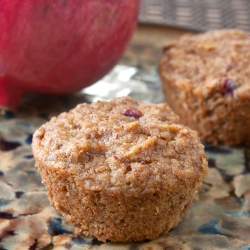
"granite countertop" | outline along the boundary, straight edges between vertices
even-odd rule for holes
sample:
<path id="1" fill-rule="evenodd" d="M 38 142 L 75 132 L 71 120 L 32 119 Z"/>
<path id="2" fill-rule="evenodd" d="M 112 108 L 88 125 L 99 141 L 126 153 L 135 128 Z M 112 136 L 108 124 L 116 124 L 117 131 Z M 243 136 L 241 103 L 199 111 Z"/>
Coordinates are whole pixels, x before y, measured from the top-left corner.
<path id="1" fill-rule="evenodd" d="M 194 202 L 188 214 L 180 224 L 166 235 L 162 235 L 153 241 L 149 241 L 124 244 L 103 243 L 94 238 L 75 236 L 72 227 L 66 223 L 59 212 L 49 204 L 46 191 L 39 174 L 34 165 L 34 161 L 31 150 L 32 135 L 37 128 L 52 117 L 70 109 L 80 102 L 92 101 L 99 97 L 95 95 L 96 86 L 79 93 L 65 96 L 30 94 L 24 97 L 18 111 L 14 112 L 1 109 L 0 118 L 0 250 L 27 249 L 33 250 L 38 249 L 48 250 L 53 249 L 66 249 L 129 250 L 175 250 L 179 249 L 192 250 L 220 249 L 245 250 L 250 250 L 250 146 L 246 145 L 239 147 L 215 146 L 205 143 L 205 148 L 209 163 L 210 171 L 199 193 L 199 199 Z M 115 84 L 117 90 L 108 92 L 112 96 L 127 94 L 142 100 L 155 101 L 159 102 L 164 101 L 161 91 L 159 78 L 157 74 L 157 64 L 161 54 L 162 46 L 185 32 L 181 30 L 147 25 L 140 25 L 133 38 L 131 43 L 116 69 L 107 76 L 100 84 Z M 146 41 L 145 36 L 150 37 Z M 99 98 L 105 99 L 105 95 Z"/>

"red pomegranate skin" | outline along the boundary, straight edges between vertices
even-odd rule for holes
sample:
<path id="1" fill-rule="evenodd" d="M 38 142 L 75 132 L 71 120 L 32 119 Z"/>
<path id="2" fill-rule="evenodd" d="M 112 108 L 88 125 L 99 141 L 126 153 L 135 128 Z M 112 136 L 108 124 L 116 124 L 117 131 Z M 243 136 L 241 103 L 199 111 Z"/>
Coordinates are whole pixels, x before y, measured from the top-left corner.
<path id="1" fill-rule="evenodd" d="M 16 108 L 24 92 L 36 92 L 62 94 L 75 92 L 95 82 L 106 74 L 115 65 L 122 55 L 132 35 L 136 25 L 139 7 L 139 0 L 0 0 L 0 27 L 1 32 L 0 39 L 0 105 Z"/>

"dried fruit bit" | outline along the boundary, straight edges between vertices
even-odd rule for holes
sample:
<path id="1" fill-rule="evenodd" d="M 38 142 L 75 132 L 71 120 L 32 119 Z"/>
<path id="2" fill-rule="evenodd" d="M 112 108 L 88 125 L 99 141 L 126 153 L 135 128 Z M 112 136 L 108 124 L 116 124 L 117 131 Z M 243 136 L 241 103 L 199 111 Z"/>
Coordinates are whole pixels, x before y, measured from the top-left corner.
<path id="1" fill-rule="evenodd" d="M 130 117 L 139 118 L 142 116 L 141 112 L 139 111 L 128 108 L 129 109 L 127 109 L 122 113 L 125 115 Z"/>
<path id="2" fill-rule="evenodd" d="M 230 79 L 226 78 L 224 83 L 224 87 L 226 92 L 224 93 L 228 96 L 233 96 L 234 89 L 236 89 L 237 85 L 238 84 L 234 81 Z"/>

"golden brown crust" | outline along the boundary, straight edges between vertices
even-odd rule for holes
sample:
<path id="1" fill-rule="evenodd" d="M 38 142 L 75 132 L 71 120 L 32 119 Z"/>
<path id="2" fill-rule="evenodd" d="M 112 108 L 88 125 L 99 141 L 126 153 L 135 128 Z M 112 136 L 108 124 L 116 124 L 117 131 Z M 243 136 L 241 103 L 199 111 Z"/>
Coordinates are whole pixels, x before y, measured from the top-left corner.
<path id="1" fill-rule="evenodd" d="M 237 144 L 250 141 L 250 132 L 248 124 L 250 124 L 250 66 L 249 62 L 250 58 L 250 36 L 242 31 L 236 30 L 220 30 L 197 35 L 186 35 L 182 37 L 170 46 L 166 47 L 164 54 L 159 64 L 159 70 L 163 83 L 163 89 L 167 102 L 180 117 L 181 121 L 197 131 L 201 139 L 214 143 Z"/>
<path id="2" fill-rule="evenodd" d="M 32 147 L 38 169 L 47 188 L 50 200 L 62 213 L 67 221 L 74 224 L 77 233 L 82 233 L 89 236 L 94 236 L 103 241 L 110 240 L 116 242 L 138 241 L 145 239 L 153 239 L 163 232 L 168 231 L 179 223 L 187 211 L 208 170 L 204 149 L 195 132 L 184 126 L 178 124 L 178 118 L 166 104 L 144 104 L 127 97 L 115 99 L 109 102 L 101 102 L 79 105 L 68 113 L 64 113 L 44 125 L 34 133 Z"/>

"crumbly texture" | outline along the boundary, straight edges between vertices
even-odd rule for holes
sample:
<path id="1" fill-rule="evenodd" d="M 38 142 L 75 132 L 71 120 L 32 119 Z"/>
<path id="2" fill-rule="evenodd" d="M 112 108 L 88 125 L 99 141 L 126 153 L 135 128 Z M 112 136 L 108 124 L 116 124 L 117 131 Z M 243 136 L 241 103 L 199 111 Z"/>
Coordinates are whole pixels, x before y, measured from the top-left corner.
<path id="1" fill-rule="evenodd" d="M 204 148 L 198 138 L 196 133 L 185 126 L 178 124 L 178 118 L 172 111 L 167 104 L 147 104 L 141 103 L 128 97 L 121 97 L 108 102 L 84 103 L 67 113 L 62 113 L 38 129 L 33 136 L 32 148 L 38 169 L 47 188 L 51 203 L 60 211 L 68 222 L 74 224 L 76 234 L 82 234 L 96 237 L 102 241 L 110 240 L 116 242 L 140 241 L 146 239 L 152 239 L 176 226 L 187 212 L 208 170 Z"/>
<path id="2" fill-rule="evenodd" d="M 197 131 L 201 139 L 216 144 L 229 144 L 227 145 L 239 144 L 250 141 L 250 128 L 249 130 L 250 119 L 250 36 L 242 31 L 238 30 L 219 30 L 196 35 L 185 35 L 165 48 L 163 56 L 159 64 L 159 70 L 162 80 L 164 94 L 168 103 L 175 113 L 179 115 L 182 123 L 186 124 Z"/>

